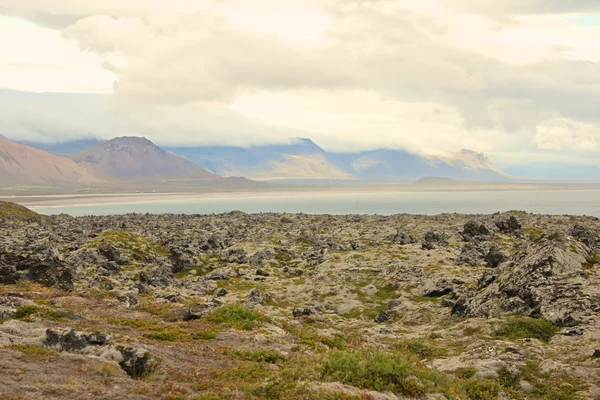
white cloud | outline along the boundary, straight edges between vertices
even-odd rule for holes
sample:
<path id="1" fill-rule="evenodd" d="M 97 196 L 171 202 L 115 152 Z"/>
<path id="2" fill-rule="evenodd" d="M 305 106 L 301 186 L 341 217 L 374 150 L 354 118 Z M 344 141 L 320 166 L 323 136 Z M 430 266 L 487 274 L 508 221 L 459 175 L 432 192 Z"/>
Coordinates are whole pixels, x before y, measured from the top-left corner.
<path id="1" fill-rule="evenodd" d="M 124 131 L 155 136 L 158 141 L 200 142 L 215 141 L 261 142 L 304 132 L 330 148 L 408 147 L 422 150 L 436 147 L 452 150 L 469 147 L 509 160 L 509 151 L 523 150 L 544 155 L 554 151 L 598 153 L 596 133 L 600 125 L 596 99 L 600 97 L 600 43 L 594 39 L 600 35 L 600 21 L 582 24 L 577 17 L 600 8 L 598 1 L 516 0 L 485 2 L 470 0 L 334 0 L 273 2 L 269 0 L 132 0 L 126 1 L 0 0 L 0 13 L 25 18 L 50 29 L 29 25 L 8 28 L 7 20 L 0 20 L 0 29 L 10 29 L 11 40 L 19 42 L 24 50 L 0 55 L 0 86 L 20 90 L 80 92 L 111 91 L 109 118 L 97 118 L 97 127 L 87 128 L 104 135 Z M 63 132 L 78 131 L 76 117 L 60 128 Z M 32 125 L 56 126 L 47 115 Z M 17 126 L 39 114 L 34 113 L 19 116 Z M 206 134 L 213 125 L 220 135 L 215 139 Z M 33 70 L 23 64 L 33 60 Z"/>

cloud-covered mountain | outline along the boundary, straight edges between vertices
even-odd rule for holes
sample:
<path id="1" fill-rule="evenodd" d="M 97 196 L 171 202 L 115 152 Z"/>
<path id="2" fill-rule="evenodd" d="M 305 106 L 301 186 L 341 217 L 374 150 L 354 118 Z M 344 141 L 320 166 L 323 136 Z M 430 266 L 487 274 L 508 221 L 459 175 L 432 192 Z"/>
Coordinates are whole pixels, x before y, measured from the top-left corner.
<path id="1" fill-rule="evenodd" d="M 229 146 L 175 147 L 167 149 L 182 156 L 214 173 L 225 176 L 243 176 L 255 179 L 354 179 L 353 169 L 340 158 L 325 151 L 309 139 L 301 138 L 293 141 L 289 144 L 255 146 L 246 148 Z"/>
<path id="2" fill-rule="evenodd" d="M 224 146 L 168 147 L 161 148 L 144 138 L 126 137 L 103 142 L 70 157 L 94 175 L 108 179 L 130 180 L 161 179 L 175 177 L 194 177 L 200 179 L 211 179 L 218 175 L 224 177 L 243 177 L 255 180 L 352 180 L 374 182 L 410 182 L 426 176 L 434 176 L 477 181 L 490 181 L 507 180 L 509 176 L 494 166 L 485 155 L 468 150 L 425 156 L 403 150 L 385 149 L 354 153 L 329 153 L 307 138 L 292 139 L 288 144 L 276 144 L 246 147 Z M 89 141 L 75 141 L 52 144 L 30 144 L 60 154 L 66 154 L 84 146 Z"/>
<path id="3" fill-rule="evenodd" d="M 28 146 L 11 142 L 0 135 L 0 185 L 15 184 L 86 184 L 99 182 L 99 179 L 83 169 L 72 160 L 64 157 L 62 157 Z"/>
<path id="4" fill-rule="evenodd" d="M 365 152 L 340 154 L 328 153 L 309 139 L 298 139 L 287 145 L 256 146 L 247 148 L 227 146 L 186 147 L 168 148 L 173 152 L 182 156 L 212 172 L 225 176 L 242 175 L 251 179 L 312 179 L 357 180 L 376 182 L 408 182 L 427 176 L 435 176 L 469 180 L 488 181 L 504 180 L 509 177 L 493 165 L 485 155 L 467 150 L 456 153 L 449 152 L 441 155 L 427 157 L 403 150 L 383 149 Z"/>

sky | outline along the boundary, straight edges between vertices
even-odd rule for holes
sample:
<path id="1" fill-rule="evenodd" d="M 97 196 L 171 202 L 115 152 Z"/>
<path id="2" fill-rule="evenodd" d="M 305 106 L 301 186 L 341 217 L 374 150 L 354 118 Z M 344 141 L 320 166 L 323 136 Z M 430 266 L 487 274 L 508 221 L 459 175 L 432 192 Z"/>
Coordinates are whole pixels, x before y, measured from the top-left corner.
<path id="1" fill-rule="evenodd" d="M 15 140 L 61 141 L 88 137 L 145 136 L 161 145 L 231 144 L 243 146 L 286 141 L 294 137 L 309 137 L 328 151 L 347 152 L 386 147 L 429 153 L 467 148 L 487 154 L 497 165 L 600 165 L 600 2 L 596 0 L 418 0 L 35 0 L 0 0 L 0 129 L 0 134 Z"/>

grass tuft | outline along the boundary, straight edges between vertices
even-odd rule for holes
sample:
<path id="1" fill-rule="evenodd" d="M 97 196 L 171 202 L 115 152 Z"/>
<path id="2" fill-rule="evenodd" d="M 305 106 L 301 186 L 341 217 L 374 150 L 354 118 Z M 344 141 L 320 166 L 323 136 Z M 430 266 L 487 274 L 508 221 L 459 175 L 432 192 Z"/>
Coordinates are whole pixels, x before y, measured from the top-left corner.
<path id="1" fill-rule="evenodd" d="M 208 321 L 221 324 L 231 328 L 234 328 L 242 330 L 251 330 L 258 326 L 259 324 L 268 320 L 266 316 L 259 312 L 254 310 L 248 309 L 241 305 L 227 305 L 216 310 L 206 317 Z"/>
<path id="2" fill-rule="evenodd" d="M 503 326 L 495 333 L 497 337 L 513 340 L 530 338 L 534 338 L 545 342 L 549 342 L 559 329 L 550 322 L 546 320 L 522 317 L 511 319 L 505 322 Z"/>

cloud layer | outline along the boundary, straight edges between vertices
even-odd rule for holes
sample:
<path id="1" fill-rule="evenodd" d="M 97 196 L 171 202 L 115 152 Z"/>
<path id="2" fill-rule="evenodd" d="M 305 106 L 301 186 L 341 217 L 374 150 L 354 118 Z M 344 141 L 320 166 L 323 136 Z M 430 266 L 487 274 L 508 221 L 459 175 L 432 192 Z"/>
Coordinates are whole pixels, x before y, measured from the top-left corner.
<path id="1" fill-rule="evenodd" d="M 132 0 L 128 1 L 0 0 L 0 13 L 34 22 L 40 32 L 51 30 L 73 46 L 71 57 L 93 76 L 115 81 L 106 87 L 108 109 L 93 112 L 111 116 L 100 120 L 95 130 L 104 136 L 116 129 L 153 136 L 160 142 L 224 142 L 257 143 L 305 133 L 333 150 L 393 146 L 421 150 L 475 148 L 508 163 L 519 162 L 516 155 L 526 151 L 527 159 L 573 160 L 573 155 L 590 164 L 599 156 L 600 41 L 600 4 L 596 1 L 520 0 L 489 2 L 466 0 L 393 1 L 389 0 L 272 1 L 262 0 Z M 43 127 L 47 137 L 66 135 L 70 128 L 50 129 L 48 120 L 35 121 L 36 109 L 26 118 L 7 120 L 15 133 L 28 117 L 30 125 Z M 64 122 L 78 132 L 77 117 Z M 0 78 L 0 86 L 29 90 L 33 88 L 11 86 Z M 0 57 L 0 70 L 7 68 Z"/>

